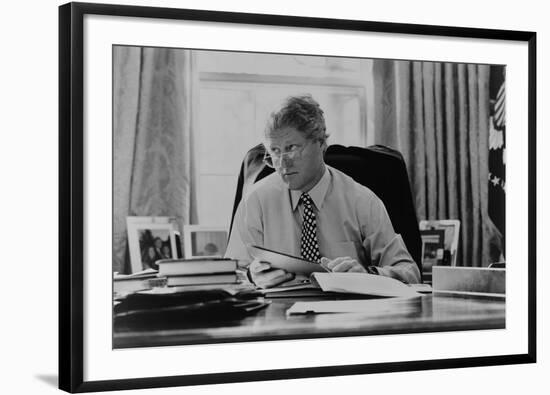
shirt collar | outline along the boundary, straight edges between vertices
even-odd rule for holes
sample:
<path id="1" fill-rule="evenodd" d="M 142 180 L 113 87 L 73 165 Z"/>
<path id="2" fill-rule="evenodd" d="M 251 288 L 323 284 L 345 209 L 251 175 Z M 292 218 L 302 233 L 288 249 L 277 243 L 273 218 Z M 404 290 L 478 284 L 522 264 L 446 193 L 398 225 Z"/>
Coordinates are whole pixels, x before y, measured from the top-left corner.
<path id="1" fill-rule="evenodd" d="M 322 177 L 318 182 L 308 193 L 315 205 L 318 210 L 320 210 L 322 206 L 325 197 L 330 183 L 331 176 L 327 166 L 325 164 L 325 170 Z M 302 192 L 298 190 L 290 190 L 290 194 L 292 209 L 294 210 L 297 208 L 299 201 Z"/>

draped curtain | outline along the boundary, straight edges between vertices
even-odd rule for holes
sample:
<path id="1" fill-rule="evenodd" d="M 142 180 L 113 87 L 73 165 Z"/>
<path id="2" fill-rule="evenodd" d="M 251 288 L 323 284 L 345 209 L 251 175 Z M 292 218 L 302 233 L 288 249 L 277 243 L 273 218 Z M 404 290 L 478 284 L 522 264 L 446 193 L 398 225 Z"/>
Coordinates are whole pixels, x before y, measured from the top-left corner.
<path id="1" fill-rule="evenodd" d="M 176 216 L 180 225 L 189 223 L 196 217 L 193 191 L 195 182 L 192 143 L 192 85 L 191 55 L 189 51 L 160 48 L 115 47 L 113 51 L 113 178 L 113 271 L 129 272 L 129 258 L 127 242 L 126 216 Z"/>
<path id="2" fill-rule="evenodd" d="M 464 266 L 485 266 L 499 258 L 494 252 L 503 250 L 499 247 L 501 236 L 488 215 L 489 98 L 489 66 L 483 65 L 408 61 L 375 60 L 373 65 L 375 98 L 375 142 L 398 149 L 403 155 L 407 164 L 419 220 L 459 219 L 461 223 L 457 264 Z"/>

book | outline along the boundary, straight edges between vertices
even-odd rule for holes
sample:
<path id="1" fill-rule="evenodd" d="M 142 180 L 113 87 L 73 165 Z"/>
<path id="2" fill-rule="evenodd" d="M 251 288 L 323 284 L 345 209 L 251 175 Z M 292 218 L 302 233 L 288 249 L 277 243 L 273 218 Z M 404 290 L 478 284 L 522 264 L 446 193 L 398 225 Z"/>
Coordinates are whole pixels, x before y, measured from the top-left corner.
<path id="1" fill-rule="evenodd" d="M 298 257 L 268 249 L 264 247 L 253 245 L 247 246 L 249 254 L 258 260 L 270 263 L 271 267 L 277 269 L 282 269 L 291 273 L 308 275 L 315 272 L 324 272 L 328 271 L 324 267 L 317 263 L 308 261 Z"/>
<path id="2" fill-rule="evenodd" d="M 294 298 L 298 297 L 303 298 L 309 297 L 322 298 L 330 298 L 336 296 L 340 299 L 345 298 L 371 298 L 382 298 L 387 296 L 367 292 L 359 294 L 357 293 L 351 293 L 345 289 L 339 292 L 323 290 L 319 285 L 315 285 L 310 282 L 301 284 L 287 286 L 283 285 L 278 287 L 256 290 L 257 293 L 262 295 L 266 298 Z M 432 293 L 432 287 L 427 284 L 407 284 L 408 288 L 416 292 L 425 294 Z"/>
<path id="3" fill-rule="evenodd" d="M 222 274 L 202 275 L 193 275 L 173 276 L 169 276 L 167 284 L 169 286 L 196 285 L 219 284 L 229 284 L 238 283 L 239 281 L 238 275 L 235 273 L 220 273 Z"/>
<path id="4" fill-rule="evenodd" d="M 238 260 L 222 258 L 195 258 L 191 259 L 165 259 L 157 261 L 159 276 L 174 276 L 191 275 L 204 274 L 227 273 L 232 273 L 236 272 L 238 265 Z"/>
<path id="5" fill-rule="evenodd" d="M 359 295 L 368 295 L 370 298 L 360 298 L 356 296 L 351 300 L 345 300 L 341 299 L 324 301 L 299 301 L 293 304 L 287 311 L 287 315 L 318 313 L 369 313 L 374 314 L 389 313 L 393 311 L 396 300 L 409 301 L 421 296 L 416 287 L 412 287 L 397 280 L 389 277 L 364 273 L 312 273 L 311 278 L 311 283 L 318 286 L 324 292 L 334 292 Z"/>
<path id="6" fill-rule="evenodd" d="M 321 298 L 338 296 L 338 298 L 346 298 L 351 297 L 365 299 L 392 297 L 416 297 L 421 296 L 421 293 L 431 293 L 431 286 L 423 284 L 405 284 L 398 280 L 389 277 L 364 273 L 321 273 L 317 272 L 311 274 L 310 280 L 297 283 L 290 282 L 274 288 L 258 289 L 255 292 L 262 295 L 267 298 L 317 297 Z"/>
<path id="7" fill-rule="evenodd" d="M 344 272 L 342 273 L 313 273 L 311 276 L 311 283 L 318 286 L 325 292 L 333 292 L 361 294 L 374 296 L 395 297 L 415 297 L 422 296 L 415 289 L 400 281 L 386 276 L 363 273 L 352 273 Z"/>

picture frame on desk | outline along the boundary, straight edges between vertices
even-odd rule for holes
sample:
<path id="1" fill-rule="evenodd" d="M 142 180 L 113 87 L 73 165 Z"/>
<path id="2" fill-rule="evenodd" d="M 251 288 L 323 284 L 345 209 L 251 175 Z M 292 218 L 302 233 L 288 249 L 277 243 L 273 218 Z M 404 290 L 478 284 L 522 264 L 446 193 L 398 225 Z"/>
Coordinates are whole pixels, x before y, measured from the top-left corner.
<path id="1" fill-rule="evenodd" d="M 460 228 L 460 220 L 420 220 L 419 225 L 422 241 L 422 258 L 423 282 L 432 284 L 432 267 L 437 265 L 452 266 L 456 266 L 457 262 Z"/>
<path id="2" fill-rule="evenodd" d="M 227 246 L 227 240 L 228 236 L 225 228 L 217 226 L 191 225 L 184 225 L 184 254 L 187 259 L 200 257 L 205 258 L 210 257 L 214 258 L 223 256 Z"/>
<path id="3" fill-rule="evenodd" d="M 128 242 L 132 273 L 136 273 L 149 268 L 156 269 L 155 260 L 177 258 L 181 257 L 181 245 L 177 245 L 181 242 L 177 228 L 176 217 L 139 217 L 129 216 L 127 219 Z"/>
<path id="4" fill-rule="evenodd" d="M 460 220 L 446 219 L 448 220 L 424 220 L 420 221 L 419 226 L 421 233 L 424 231 L 428 232 L 429 231 L 443 230 L 444 234 L 443 245 L 444 250 L 448 250 L 451 255 L 450 265 L 456 266 L 457 258 L 457 254 L 460 232 Z"/>
<path id="5" fill-rule="evenodd" d="M 59 387 L 67 391 L 77 392 L 297 378 L 534 362 L 536 358 L 536 199 L 536 33 L 526 32 L 314 18 L 304 16 L 270 15 L 78 3 L 60 6 L 59 56 L 60 148 L 59 152 L 60 306 Z M 392 332 L 360 334 L 342 330 L 337 317 L 328 314 L 317 318 L 324 328 L 338 328 L 318 336 L 306 333 L 291 336 L 273 335 L 246 341 L 246 337 L 216 344 L 187 341 L 177 347 L 137 347 L 113 351 L 112 279 L 113 239 L 118 237 L 115 221 L 123 204 L 157 204 L 166 196 L 186 196 L 188 183 L 171 191 L 173 173 L 161 167 L 165 163 L 160 156 L 153 171 L 138 174 L 144 185 L 152 179 L 158 180 L 164 193 L 145 193 L 130 199 L 117 199 L 123 184 L 113 183 L 113 172 L 132 172 L 113 164 L 113 146 L 121 143 L 113 135 L 113 72 L 113 49 L 117 46 L 180 48 L 286 54 L 356 59 L 408 59 L 417 62 L 445 62 L 451 64 L 497 64 L 506 66 L 506 86 L 511 93 L 506 99 L 506 182 L 506 240 L 515 240 L 506 247 L 507 267 L 506 328 L 483 330 L 453 326 L 454 330 L 443 332 L 409 333 L 406 328 Z M 368 130 L 370 121 L 385 123 L 376 114 L 379 109 L 375 104 L 367 108 L 374 118 L 361 117 Z M 139 97 L 126 86 L 116 87 L 129 98 Z M 491 173 L 491 181 L 499 186 L 503 180 Z M 460 154 L 476 157 L 475 152 L 466 150 Z M 134 128 L 128 124 L 117 124 L 117 128 Z M 476 76 L 471 72 L 468 77 L 473 84 Z M 336 81 L 328 77 L 328 86 Z"/>

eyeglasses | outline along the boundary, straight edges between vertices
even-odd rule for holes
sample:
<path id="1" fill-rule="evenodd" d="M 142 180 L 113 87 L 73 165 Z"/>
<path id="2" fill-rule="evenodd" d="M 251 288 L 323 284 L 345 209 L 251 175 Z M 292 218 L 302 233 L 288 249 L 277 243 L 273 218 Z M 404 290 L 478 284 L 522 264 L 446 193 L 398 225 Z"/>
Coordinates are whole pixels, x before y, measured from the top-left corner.
<path id="1" fill-rule="evenodd" d="M 268 166 L 272 168 L 280 167 L 282 162 L 283 157 L 285 157 L 289 160 L 293 160 L 301 158 L 303 152 L 309 143 L 316 140 L 308 140 L 308 142 L 302 146 L 296 145 L 292 145 L 287 151 L 283 152 L 274 152 L 267 149 L 264 155 L 263 162 Z"/>

